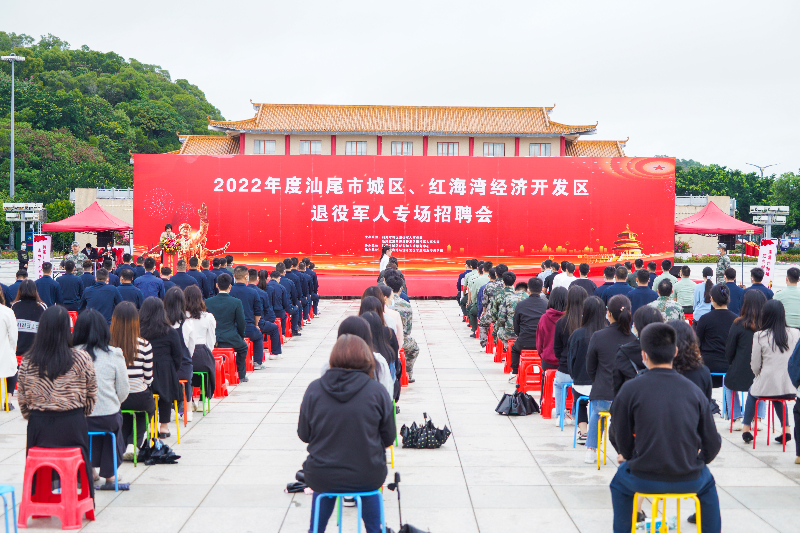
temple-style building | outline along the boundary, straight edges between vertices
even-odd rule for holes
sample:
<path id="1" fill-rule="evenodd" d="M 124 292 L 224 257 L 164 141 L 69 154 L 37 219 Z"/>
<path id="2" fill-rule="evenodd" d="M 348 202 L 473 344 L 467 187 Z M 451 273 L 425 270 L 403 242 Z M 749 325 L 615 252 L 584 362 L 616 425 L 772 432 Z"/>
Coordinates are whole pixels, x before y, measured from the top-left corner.
<path id="1" fill-rule="evenodd" d="M 181 149 L 170 153 L 190 155 L 333 155 L 503 157 L 624 157 L 625 141 L 582 139 L 583 135 L 596 135 L 597 125 L 566 125 L 550 119 L 554 107 L 449 107 L 365 105 L 254 104 L 255 117 L 236 121 L 209 121 L 208 129 L 225 135 L 179 135 L 182 145 Z"/>
<path id="2" fill-rule="evenodd" d="M 617 260 L 619 261 L 632 260 L 643 256 L 642 251 L 642 245 L 640 240 L 637 239 L 638 235 L 630 230 L 629 225 L 626 225 L 626 229 L 624 231 L 617 235 L 618 240 L 615 241 L 612 251 L 615 256 L 619 256 Z"/>

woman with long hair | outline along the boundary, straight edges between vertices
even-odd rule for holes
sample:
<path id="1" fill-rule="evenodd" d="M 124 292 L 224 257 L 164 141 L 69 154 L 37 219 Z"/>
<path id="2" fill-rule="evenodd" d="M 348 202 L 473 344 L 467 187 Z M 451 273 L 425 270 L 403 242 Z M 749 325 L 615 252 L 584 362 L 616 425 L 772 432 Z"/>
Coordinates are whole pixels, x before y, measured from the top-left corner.
<path id="1" fill-rule="evenodd" d="M 171 419 L 173 401 L 182 399 L 182 390 L 178 381 L 177 373 L 181 366 L 183 359 L 183 342 L 178 332 L 167 319 L 163 303 L 160 299 L 151 296 L 145 299 L 139 312 L 140 320 L 140 335 L 151 344 L 153 355 L 153 381 L 151 386 L 153 393 L 160 395 L 158 405 L 160 426 L 158 432 L 160 438 L 167 438 L 171 436 L 168 425 Z"/>
<path id="2" fill-rule="evenodd" d="M 383 310 L 382 319 L 387 327 L 389 327 L 395 334 L 398 340 L 398 345 L 402 347 L 402 320 L 397 312 L 388 308 L 387 303 L 387 299 L 380 286 L 372 286 L 366 288 L 362 295 L 362 300 L 370 296 L 377 298 L 383 305 Z M 385 285 L 381 286 L 387 289 L 391 295 L 391 290 Z"/>
<path id="3" fill-rule="evenodd" d="M 694 325 L 704 363 L 709 369 L 712 374 L 722 374 L 727 373 L 729 366 L 725 353 L 727 340 L 736 315 L 727 308 L 730 297 L 730 288 L 724 284 L 713 285 L 710 291 L 712 310 L 702 316 L 699 320 L 695 319 Z M 721 376 L 711 376 L 714 388 L 723 386 Z"/>
<path id="4" fill-rule="evenodd" d="M 693 319 L 695 323 L 704 315 L 712 310 L 712 304 L 711 291 L 714 286 L 714 270 L 710 267 L 703 267 L 702 276 L 706 281 L 697 285 L 694 290 L 693 305 Z"/>
<path id="5" fill-rule="evenodd" d="M 86 417 L 92 413 L 98 395 L 95 371 L 91 356 L 85 351 L 72 348 L 69 313 L 63 306 L 53 306 L 43 312 L 38 322 L 41 328 L 30 349 L 25 355 L 19 368 L 18 387 L 18 403 L 22 417 L 27 420 L 27 447 L 61 448 L 80 447 L 84 458 L 90 494 L 94 498 L 93 472 L 88 453 L 89 449 L 88 427 Z"/>
<path id="6" fill-rule="evenodd" d="M 555 384 L 572 382 L 568 369 L 568 346 L 570 337 L 581 325 L 584 300 L 589 297 L 585 289 L 577 285 L 571 285 L 567 291 L 566 305 L 562 317 L 557 320 L 554 331 L 554 342 L 553 349 L 555 357 L 558 362 L 555 380 Z M 560 413 L 566 406 L 564 405 L 565 399 L 561 397 L 562 388 L 554 386 L 556 425 L 560 425 Z M 564 419 L 567 423 L 571 417 Z"/>
<path id="7" fill-rule="evenodd" d="M 734 419 L 742 419 L 742 407 L 739 392 L 749 391 L 754 379 L 754 375 L 751 366 L 751 359 L 754 333 L 761 329 L 761 317 L 763 308 L 767 301 L 766 297 L 761 291 L 753 290 L 744 293 L 740 314 L 734 321 L 729 331 L 725 347 L 725 356 L 729 366 L 724 379 L 727 396 L 726 401 L 729 406 L 734 406 L 731 410 Z M 759 403 L 759 416 L 763 418 L 765 410 L 764 403 Z M 741 432 L 742 426 L 740 421 L 734 429 Z"/>
<path id="8" fill-rule="evenodd" d="M 391 367 L 392 362 L 397 360 L 399 349 L 399 343 L 393 329 L 387 326 L 384 313 L 384 303 L 376 297 L 372 296 L 368 296 L 361 299 L 361 304 L 358 315 L 361 316 L 365 313 L 371 311 L 377 314 L 383 324 L 386 342 L 394 355 L 389 363 Z M 373 342 L 376 348 L 379 341 L 373 337 Z"/>
<path id="9" fill-rule="evenodd" d="M 625 382 L 636 377 L 639 373 L 646 369 L 641 356 L 641 347 L 638 336 L 648 324 L 659 322 L 664 323 L 664 317 L 656 307 L 642 306 L 634 313 L 632 331 L 635 338 L 620 347 L 616 355 L 612 379 L 615 397 Z"/>
<path id="10" fill-rule="evenodd" d="M 381 250 L 381 254 L 379 266 L 379 271 L 383 271 L 386 267 L 392 254 L 392 249 L 390 245 L 383 245 Z"/>
<path id="11" fill-rule="evenodd" d="M 125 362 L 129 387 L 129 394 L 120 407 L 122 411 L 144 411 L 149 419 L 155 412 L 154 399 L 149 387 L 153 380 L 153 359 L 152 348 L 149 342 L 141 337 L 139 315 L 134 303 L 127 301 L 119 304 L 114 308 L 110 330 L 110 345 L 121 349 Z M 123 460 L 132 461 L 135 452 L 134 441 L 137 447 L 141 447 L 144 441 L 146 425 L 145 416 L 140 413 L 137 417 L 137 434 L 133 435 L 133 416 L 129 414 L 122 414 L 122 440 L 125 446 L 125 451 L 122 456 Z"/>
<path id="12" fill-rule="evenodd" d="M 16 357 L 16 350 L 18 339 L 18 330 L 16 317 L 13 311 L 5 305 L 5 298 L 2 290 L 0 290 L 0 380 L 5 380 L 5 390 L 9 393 L 0 397 L 0 410 L 12 410 L 16 407 L 12 404 L 5 405 L 6 399 L 11 397 L 16 386 L 18 367 Z"/>
<path id="13" fill-rule="evenodd" d="M 375 359 L 375 371 L 374 378 L 382 384 L 390 396 L 394 396 L 394 382 L 387 362 L 383 355 L 374 348 L 370 322 L 366 321 L 365 317 L 350 316 L 343 320 L 338 329 L 337 334 L 337 338 L 347 334 L 358 336 L 364 340 L 370 348 L 374 355 Z M 322 375 L 330 368 L 329 363 L 327 360 L 322 369 Z M 377 316 L 372 313 L 374 320 L 379 323 Z"/>
<path id="14" fill-rule="evenodd" d="M 678 373 L 695 383 L 710 401 L 712 394 L 712 382 L 709 369 L 704 365 L 695 331 L 683 320 L 671 320 L 666 323 L 676 331 L 677 353 L 673 361 L 673 367 Z"/>
<path id="15" fill-rule="evenodd" d="M 545 370 L 558 368 L 559 361 L 556 357 L 554 349 L 555 337 L 555 328 L 557 321 L 563 317 L 567 302 L 567 289 L 563 287 L 556 287 L 551 291 L 548 302 L 548 307 L 545 313 L 541 318 L 538 324 L 536 338 L 536 347 L 542 362 L 542 369 Z"/>
<path id="16" fill-rule="evenodd" d="M 750 432 L 750 426 L 755 415 L 755 399 L 766 397 L 788 399 L 795 399 L 798 390 L 793 385 L 788 372 L 788 362 L 800 338 L 800 329 L 787 327 L 783 303 L 778 300 L 769 300 L 764 304 L 759 331 L 754 334 L 752 349 L 751 363 L 754 379 L 745 406 L 742 437 L 746 444 L 751 442 L 753 438 Z M 774 441 L 781 443 L 791 440 L 789 413 L 786 413 L 786 423 L 781 434 Z M 783 423 L 783 404 L 774 402 L 774 409 L 778 419 Z"/>
<path id="17" fill-rule="evenodd" d="M 586 446 L 586 452 L 584 462 L 591 463 L 595 461 L 596 448 L 598 440 L 598 422 L 600 412 L 609 412 L 614 396 L 612 375 L 616 360 L 616 354 L 621 346 L 630 342 L 632 337 L 631 328 L 632 319 L 631 310 L 631 302 L 626 296 L 617 295 L 608 300 L 606 317 L 609 323 L 607 327 L 593 334 L 587 349 L 586 360 L 587 373 L 592 380 L 592 386 L 589 409 L 590 415 Z"/>
<path id="18" fill-rule="evenodd" d="M 190 286 L 185 289 L 184 294 L 186 302 L 186 323 L 192 328 L 195 345 L 192 356 L 192 364 L 193 372 L 208 372 L 209 379 L 205 384 L 205 393 L 207 397 L 212 398 L 215 390 L 215 364 L 212 352 L 216 343 L 216 319 L 211 313 L 207 312 L 202 293 L 198 287 Z M 201 387 L 201 375 L 192 375 L 192 386 Z M 192 400 L 192 411 L 202 411 L 196 403 Z"/>
<path id="19" fill-rule="evenodd" d="M 11 305 L 11 308 L 15 315 L 18 329 L 18 339 L 16 349 L 16 355 L 20 356 L 25 354 L 29 350 L 33 344 L 39 325 L 40 318 L 44 311 L 47 307 L 38 296 L 38 292 L 34 281 L 30 280 L 23 280 L 19 286 L 16 297 Z"/>
<path id="20" fill-rule="evenodd" d="M 581 327 L 570 336 L 568 350 L 568 370 L 573 382 L 573 390 L 575 394 L 582 396 L 589 396 L 592 388 L 592 381 L 587 372 L 585 359 L 590 339 L 594 333 L 606 327 L 606 306 L 599 297 L 591 296 L 584 301 L 581 322 Z M 578 442 L 584 445 L 587 434 L 587 425 L 588 419 L 586 402 L 582 402 L 578 408 L 578 415 L 577 419 L 579 431 Z"/>
<path id="21" fill-rule="evenodd" d="M 193 368 L 192 355 L 197 344 L 192 323 L 187 321 L 185 296 L 183 290 L 176 286 L 167 290 L 164 299 L 164 306 L 167 319 L 174 329 L 178 331 L 182 346 L 182 363 L 177 372 L 178 380 L 185 380 L 185 395 L 188 400 L 192 395 Z M 188 409 L 183 404 L 183 395 L 179 399 L 179 416 L 185 416 L 187 422 L 192 422 L 192 409 Z"/>
<path id="22" fill-rule="evenodd" d="M 94 364 L 98 394 L 96 403 L 91 414 L 86 418 L 89 432 L 113 433 L 115 437 L 113 443 L 110 435 L 93 436 L 91 461 L 94 468 L 99 469 L 99 476 L 105 478 L 105 483 L 99 490 L 113 490 L 115 486 L 115 468 L 122 464 L 124 448 L 121 431 L 122 427 L 121 403 L 127 398 L 130 389 L 126 364 L 122 350 L 110 345 L 110 332 L 106 319 L 95 309 L 88 309 L 81 313 L 74 326 L 73 341 L 76 349 L 86 351 L 91 357 Z M 116 480 L 120 489 L 127 490 L 129 484 L 123 484 Z"/>
<path id="23" fill-rule="evenodd" d="M 303 465 L 305 481 L 312 490 L 311 525 L 313 530 L 316 509 L 319 505 L 319 531 L 323 531 L 334 508 L 334 499 L 317 497 L 321 493 L 365 492 L 379 490 L 388 474 L 385 448 L 391 446 L 396 437 L 393 408 L 390 396 L 374 378 L 375 357 L 364 339 L 346 333 L 337 339 L 330 356 L 330 369 L 308 386 L 301 404 L 297 434 L 307 445 L 308 456 Z M 380 496 L 362 497 L 362 516 L 367 533 L 381 532 Z"/>

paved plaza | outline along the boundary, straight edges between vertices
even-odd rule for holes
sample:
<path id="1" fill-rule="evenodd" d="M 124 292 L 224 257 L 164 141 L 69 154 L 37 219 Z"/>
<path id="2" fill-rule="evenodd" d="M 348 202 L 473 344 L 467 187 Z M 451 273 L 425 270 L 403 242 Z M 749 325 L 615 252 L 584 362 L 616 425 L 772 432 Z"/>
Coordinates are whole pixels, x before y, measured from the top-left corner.
<path id="1" fill-rule="evenodd" d="M 561 430 L 538 415 L 510 419 L 493 413 L 500 396 L 514 390 L 503 371 L 469 334 L 454 300 L 412 301 L 415 313 L 413 335 L 422 349 L 414 373 L 417 382 L 402 391 L 398 424 L 419 422 L 426 411 L 438 426 L 447 425 L 454 432 L 445 445 L 437 450 L 394 450 L 395 468 L 402 474 L 403 520 L 431 533 L 487 533 L 516 531 L 601 533 L 611 531 L 612 512 L 608 484 L 615 471 L 616 453 L 609 452 L 609 463 L 600 469 L 583 463 L 584 447 L 573 448 L 573 425 Z M 342 319 L 357 312 L 359 301 L 324 300 L 320 304 L 322 315 L 286 346 L 285 359 L 267 362 L 268 369 L 250 374 L 250 382 L 233 388 L 227 399 L 213 401 L 213 410 L 205 417 L 197 413 L 176 444 L 174 422 L 168 442 L 181 457 L 178 465 L 137 466 L 125 462 L 121 468 L 122 481 L 132 482 L 130 492 L 97 492 L 97 521 L 84 523 L 85 532 L 142 533 L 307 532 L 311 498 L 303 494 L 288 495 L 283 491 L 305 459 L 305 445 L 296 437 L 297 416 L 306 385 L 316 378 L 335 341 L 337 328 Z M 755 451 L 743 443 L 739 432 L 729 433 L 725 421 L 716 419 L 723 438 L 722 451 L 710 467 L 718 483 L 724 532 L 797 532 L 800 519 L 800 466 L 794 465 L 794 442 L 784 452 L 773 442 L 768 448 L 762 432 Z M 0 484 L 14 484 L 19 499 L 24 467 L 26 424 L 16 412 L 0 414 Z M 398 529 L 397 494 L 385 491 L 385 505 L 389 526 Z M 28 531 L 60 530 L 58 519 L 30 520 Z M 355 531 L 355 509 L 345 509 L 345 531 Z M 683 522 L 682 531 L 696 531 L 693 525 Z M 685 503 L 683 517 L 694 511 Z M 328 530 L 335 531 L 333 519 Z"/>

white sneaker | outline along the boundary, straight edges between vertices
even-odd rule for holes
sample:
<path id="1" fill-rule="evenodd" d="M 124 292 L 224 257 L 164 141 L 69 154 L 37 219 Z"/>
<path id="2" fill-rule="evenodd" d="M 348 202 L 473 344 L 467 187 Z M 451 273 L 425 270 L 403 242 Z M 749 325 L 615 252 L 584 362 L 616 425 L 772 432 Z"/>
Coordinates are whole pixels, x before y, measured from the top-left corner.
<path id="1" fill-rule="evenodd" d="M 595 464 L 597 461 L 597 452 L 595 449 L 591 449 L 587 448 L 585 452 L 584 463 L 589 464 Z"/>
<path id="2" fill-rule="evenodd" d="M 557 427 L 561 427 L 560 418 L 561 417 L 555 416 L 554 415 L 555 425 Z M 565 424 L 566 426 L 566 422 L 565 420 Z"/>
<path id="3" fill-rule="evenodd" d="M 274 360 L 279 359 L 280 356 L 279 355 L 271 354 L 269 356 L 269 360 Z"/>
<path id="4" fill-rule="evenodd" d="M 187 410 L 185 414 L 186 416 L 186 421 L 188 422 L 192 422 L 193 417 L 192 415 L 192 411 Z"/>
<path id="5" fill-rule="evenodd" d="M 197 401 L 193 400 L 192 401 L 191 403 L 192 407 L 192 412 L 195 412 L 199 410 L 199 407 Z"/>
<path id="6" fill-rule="evenodd" d="M 740 419 L 739 421 L 735 421 L 733 428 L 733 431 L 742 431 L 742 427 L 743 425 Z"/>

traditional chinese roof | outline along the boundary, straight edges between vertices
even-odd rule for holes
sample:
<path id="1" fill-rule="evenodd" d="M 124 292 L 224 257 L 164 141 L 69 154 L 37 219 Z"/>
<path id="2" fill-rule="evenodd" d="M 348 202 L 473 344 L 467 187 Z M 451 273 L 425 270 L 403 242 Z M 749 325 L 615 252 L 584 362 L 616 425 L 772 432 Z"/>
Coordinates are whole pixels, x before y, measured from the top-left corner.
<path id="1" fill-rule="evenodd" d="M 566 143 L 566 156 L 577 157 L 625 157 L 624 148 L 628 138 L 624 141 L 602 140 L 578 140 Z"/>
<path id="2" fill-rule="evenodd" d="M 216 155 L 239 154 L 239 138 L 231 136 L 209 135 L 178 135 L 182 145 L 180 149 L 177 153 L 184 155 Z"/>
<path id="3" fill-rule="evenodd" d="M 361 105 L 264 104 L 253 104 L 257 114 L 252 118 L 238 121 L 223 121 L 209 120 L 209 129 L 232 132 L 295 133 L 400 135 L 539 136 L 556 136 L 590 134 L 595 133 L 597 125 L 566 125 L 550 120 L 549 114 L 553 107 L 480 107 Z"/>

